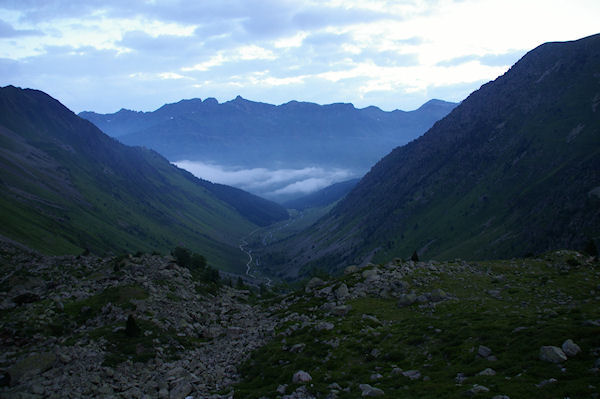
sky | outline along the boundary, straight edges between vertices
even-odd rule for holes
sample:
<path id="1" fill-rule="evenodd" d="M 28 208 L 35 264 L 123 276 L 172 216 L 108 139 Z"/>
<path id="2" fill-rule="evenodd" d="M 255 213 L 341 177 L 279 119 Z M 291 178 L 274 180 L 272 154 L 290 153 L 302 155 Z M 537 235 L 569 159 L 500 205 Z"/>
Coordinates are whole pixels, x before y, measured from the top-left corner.
<path id="1" fill-rule="evenodd" d="M 182 99 L 216 97 L 221 103 L 240 96 L 251 100 L 279 104 L 294 100 L 320 103 L 349 102 L 358 107 L 374 105 L 386 110 L 413 110 L 431 98 L 458 102 L 486 82 L 502 74 L 527 51 L 545 42 L 574 40 L 600 31 L 600 0 L 401 0 L 397 1 L 375 0 L 290 0 L 163 0 L 0 0 L 0 86 L 12 85 L 43 90 L 76 112 L 87 110 L 103 113 L 115 112 L 121 108 L 149 111 Z"/>

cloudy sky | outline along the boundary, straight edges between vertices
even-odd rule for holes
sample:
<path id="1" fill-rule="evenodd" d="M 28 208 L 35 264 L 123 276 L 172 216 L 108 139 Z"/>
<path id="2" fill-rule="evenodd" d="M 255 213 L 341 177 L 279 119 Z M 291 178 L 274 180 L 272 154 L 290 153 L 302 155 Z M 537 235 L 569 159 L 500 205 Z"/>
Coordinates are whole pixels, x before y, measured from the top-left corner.
<path id="1" fill-rule="evenodd" d="M 600 0 L 405 0 L 397 1 L 375 0 L 312 1 L 308 0 L 126 0 L 0 0 L 0 84 L 36 88 L 47 92 L 75 111 L 114 112 L 121 108 L 149 111 L 183 98 L 214 97 L 223 102 L 240 95 L 251 100 L 279 104 L 295 99 L 320 103 L 351 102 L 360 107 L 375 105 L 385 110 L 416 108 L 430 98 L 460 101 L 483 83 L 500 75 L 528 50 L 544 42 L 572 40 L 600 31 Z"/>

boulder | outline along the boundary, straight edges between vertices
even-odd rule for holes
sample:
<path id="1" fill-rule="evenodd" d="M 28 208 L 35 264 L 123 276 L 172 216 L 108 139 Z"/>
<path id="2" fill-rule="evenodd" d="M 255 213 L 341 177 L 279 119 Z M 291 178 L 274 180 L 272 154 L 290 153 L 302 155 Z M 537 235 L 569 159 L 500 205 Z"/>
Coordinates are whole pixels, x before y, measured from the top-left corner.
<path id="1" fill-rule="evenodd" d="M 488 347 L 481 345 L 480 345 L 478 349 L 478 355 L 481 357 L 486 358 L 492 354 L 492 350 Z"/>
<path id="2" fill-rule="evenodd" d="M 572 340 L 571 339 L 567 339 L 562 345 L 562 349 L 566 356 L 571 357 L 575 356 L 579 353 L 581 352 L 581 348 Z"/>
<path id="3" fill-rule="evenodd" d="M 281 395 L 284 395 L 286 391 L 287 385 L 288 384 L 280 384 L 275 391 Z"/>
<path id="4" fill-rule="evenodd" d="M 299 370 L 293 375 L 292 382 L 297 384 L 311 382 L 312 378 L 310 374 L 302 370 Z"/>
<path id="5" fill-rule="evenodd" d="M 355 265 L 351 265 L 351 266 L 346 267 L 344 271 L 344 274 L 351 274 L 356 272 L 360 269 Z"/>
<path id="6" fill-rule="evenodd" d="M 331 311 L 332 314 L 336 316 L 344 316 L 351 310 L 351 306 L 349 305 L 338 305 L 340 306 L 335 306 Z"/>
<path id="7" fill-rule="evenodd" d="M 471 389 L 467 391 L 467 395 L 472 396 L 480 393 L 484 393 L 489 392 L 489 388 L 486 387 L 482 385 L 474 384 L 472 388 Z"/>
<path id="8" fill-rule="evenodd" d="M 313 277 L 306 285 L 305 288 L 305 292 L 310 292 L 316 288 L 325 284 L 325 282 L 321 279 L 317 277 Z"/>
<path id="9" fill-rule="evenodd" d="M 420 371 L 416 370 L 407 370 L 402 373 L 402 375 L 412 380 L 416 380 L 421 378 L 421 374 Z"/>
<path id="10" fill-rule="evenodd" d="M 349 293 L 347 285 L 344 283 L 342 283 L 335 291 L 335 295 L 338 300 L 342 300 L 348 297 Z"/>
<path id="11" fill-rule="evenodd" d="M 559 363 L 563 362 L 567 360 L 567 356 L 565 354 L 562 349 L 555 346 L 542 346 L 540 349 L 540 360 L 555 363 Z"/>
<path id="12" fill-rule="evenodd" d="M 440 302 L 444 300 L 448 299 L 448 294 L 444 291 L 443 290 L 438 288 L 439 289 L 434 289 L 431 293 L 430 297 L 432 302 Z"/>
<path id="13" fill-rule="evenodd" d="M 410 305 L 416 302 L 417 298 L 416 294 L 412 293 L 408 293 L 410 294 L 403 294 L 398 298 L 398 302 L 397 302 L 399 307 L 402 307 Z"/>
<path id="14" fill-rule="evenodd" d="M 360 384 L 359 387 L 361 389 L 363 398 L 364 397 L 371 397 L 380 396 L 384 395 L 384 391 L 378 388 L 372 386 L 368 384 Z"/>
<path id="15" fill-rule="evenodd" d="M 491 368 L 487 368 L 482 371 L 478 373 L 478 375 L 483 376 L 492 376 L 496 375 L 496 371 Z"/>
<path id="16" fill-rule="evenodd" d="M 365 280 L 365 282 L 371 282 L 379 279 L 378 270 L 376 269 L 370 269 L 362 272 L 362 276 Z"/>

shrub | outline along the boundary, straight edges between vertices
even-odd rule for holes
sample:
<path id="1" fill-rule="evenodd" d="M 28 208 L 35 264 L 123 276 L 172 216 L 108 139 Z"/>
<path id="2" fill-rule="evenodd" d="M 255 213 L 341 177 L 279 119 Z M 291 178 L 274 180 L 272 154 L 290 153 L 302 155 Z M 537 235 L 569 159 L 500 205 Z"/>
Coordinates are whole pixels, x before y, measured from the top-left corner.
<path id="1" fill-rule="evenodd" d="M 412 253 L 411 259 L 413 262 L 418 262 L 419 260 L 419 258 L 416 250 Z"/>
<path id="2" fill-rule="evenodd" d="M 134 318 L 131 314 L 128 317 L 126 324 L 125 334 L 129 337 L 134 338 L 132 337 L 137 337 L 140 335 L 141 331 Z"/>
<path id="3" fill-rule="evenodd" d="M 197 269 L 201 269 L 205 268 L 207 263 L 206 258 L 202 255 L 195 253 L 193 253 L 191 257 L 191 267 Z"/>
<path id="4" fill-rule="evenodd" d="M 172 256 L 176 259 L 176 263 L 181 266 L 189 268 L 191 264 L 192 257 L 192 253 L 189 249 L 182 247 L 177 246 L 172 252 Z"/>

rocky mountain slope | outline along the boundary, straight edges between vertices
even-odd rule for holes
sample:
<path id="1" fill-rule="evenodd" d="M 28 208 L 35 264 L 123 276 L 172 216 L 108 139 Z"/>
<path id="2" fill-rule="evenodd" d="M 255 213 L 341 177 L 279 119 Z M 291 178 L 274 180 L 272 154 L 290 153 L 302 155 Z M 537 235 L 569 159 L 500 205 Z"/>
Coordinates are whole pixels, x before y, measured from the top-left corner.
<path id="1" fill-rule="evenodd" d="M 142 254 L 115 258 L 42 256 L 2 242 L 0 249 L 0 396 L 7 398 L 149 397 L 154 398 L 280 398 L 284 399 L 353 398 L 365 396 L 437 398 L 444 397 L 520 398 L 534 393 L 542 397 L 598 397 L 600 310 L 600 265 L 597 259 L 574 252 L 560 251 L 529 259 L 481 262 L 406 262 L 399 259 L 384 264 L 348 267 L 341 278 L 313 278 L 295 292 L 280 294 L 220 286 L 177 264 L 173 258 Z"/>
<path id="2" fill-rule="evenodd" d="M 395 150 L 379 162 L 339 204 L 314 229 L 279 248 L 286 256 L 288 271 L 308 270 L 313 267 L 340 267 L 374 256 L 380 260 L 396 256 L 409 257 L 416 249 L 421 257 L 443 259 L 462 257 L 476 259 L 519 256 L 559 248 L 582 248 L 590 241 L 600 237 L 600 35 L 596 35 L 572 42 L 544 44 L 528 53 L 502 76 L 478 89 L 421 137 Z"/>
<path id="3" fill-rule="evenodd" d="M 2 172 L 0 183 L 0 234 L 47 252 L 56 254 L 79 253 L 85 248 L 97 253 L 144 250 L 165 252 L 181 244 L 205 255 L 213 265 L 233 270 L 244 265 L 243 254 L 237 249 L 238 239 L 256 227 L 287 218 L 287 211 L 278 205 L 237 189 L 200 180 L 173 165 L 154 151 L 126 146 L 107 136 L 89 122 L 78 117 L 57 101 L 42 92 L 9 87 L 0 88 L 0 168 Z"/>
<path id="4" fill-rule="evenodd" d="M 400 111 L 386 112 L 374 107 L 357 109 L 351 104 L 337 104 L 323 105 L 294 101 L 278 106 L 250 101 L 237 96 L 234 100 L 219 104 L 215 99 L 191 99 L 172 104 L 167 104 L 153 112 L 138 112 L 123 110 L 113 114 L 98 114 L 91 112 L 81 112 L 80 116 L 89 120 L 105 132 L 126 144 L 141 145 L 154 149 L 172 161 L 179 161 L 184 159 L 245 167 L 262 167 L 303 168 L 309 165 L 336 167 L 354 170 L 361 176 L 378 160 L 396 146 L 406 143 L 422 134 L 435 122 L 452 110 L 456 104 L 433 99 L 416 110 L 408 112 Z"/>

